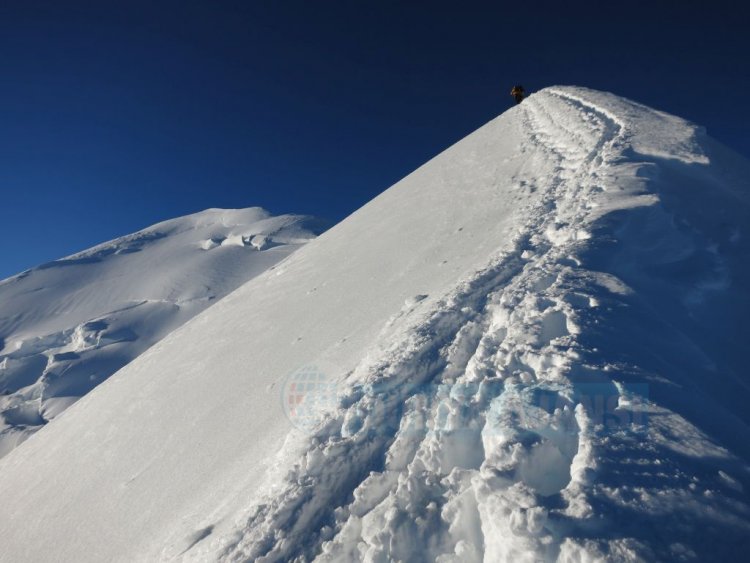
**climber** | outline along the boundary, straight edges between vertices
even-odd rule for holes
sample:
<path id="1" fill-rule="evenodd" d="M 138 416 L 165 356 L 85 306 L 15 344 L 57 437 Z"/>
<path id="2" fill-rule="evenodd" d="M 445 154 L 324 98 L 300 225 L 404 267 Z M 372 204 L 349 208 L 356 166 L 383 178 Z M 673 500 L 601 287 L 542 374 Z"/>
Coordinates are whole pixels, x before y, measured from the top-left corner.
<path id="1" fill-rule="evenodd" d="M 510 93 L 514 98 L 517 104 L 523 100 L 525 95 L 525 91 L 522 85 L 515 85 L 512 89 Z"/>

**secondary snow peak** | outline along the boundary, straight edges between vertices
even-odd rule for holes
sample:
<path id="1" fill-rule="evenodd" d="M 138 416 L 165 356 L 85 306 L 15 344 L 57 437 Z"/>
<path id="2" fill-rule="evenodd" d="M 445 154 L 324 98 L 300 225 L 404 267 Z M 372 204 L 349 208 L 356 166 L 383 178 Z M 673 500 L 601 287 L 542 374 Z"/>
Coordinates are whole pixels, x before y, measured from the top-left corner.
<path id="1" fill-rule="evenodd" d="M 448 561 L 727 560 L 746 554 L 750 535 L 748 379 L 742 326 L 750 314 L 749 165 L 691 123 L 610 94 L 574 87 L 554 87 L 537 92 L 415 171 L 342 222 L 170 334 L 0 462 L 0 559 L 263 561 Z"/>
<path id="2" fill-rule="evenodd" d="M 212 209 L 163 222 L 53 262 L 49 262 L 0 282 L 0 458 L 77 400 L 181 324 L 246 281 L 280 261 L 320 231 L 320 222 L 309 217 L 288 215 L 274 217 L 260 207 L 234 210 Z"/>

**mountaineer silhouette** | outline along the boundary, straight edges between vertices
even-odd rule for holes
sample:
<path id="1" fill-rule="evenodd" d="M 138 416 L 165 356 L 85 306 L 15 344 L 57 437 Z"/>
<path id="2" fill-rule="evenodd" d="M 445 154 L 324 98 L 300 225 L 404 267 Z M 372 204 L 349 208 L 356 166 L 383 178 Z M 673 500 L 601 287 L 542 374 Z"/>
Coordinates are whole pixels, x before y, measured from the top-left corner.
<path id="1" fill-rule="evenodd" d="M 515 85 L 512 89 L 510 93 L 514 98 L 517 104 L 523 100 L 525 96 L 525 91 L 523 85 Z"/>

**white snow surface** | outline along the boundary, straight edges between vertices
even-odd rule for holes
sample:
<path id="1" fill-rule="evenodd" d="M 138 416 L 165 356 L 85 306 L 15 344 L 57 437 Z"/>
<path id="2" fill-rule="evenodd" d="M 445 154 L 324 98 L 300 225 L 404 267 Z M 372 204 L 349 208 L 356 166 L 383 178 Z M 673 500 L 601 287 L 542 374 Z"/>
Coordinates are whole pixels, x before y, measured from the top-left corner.
<path id="1" fill-rule="evenodd" d="M 260 207 L 237 210 L 212 209 L 184 217 L 170 220 L 0 281 L 0 458 L 102 381 L 173 330 L 245 282 L 263 272 L 314 237 L 319 221 L 309 217 L 292 215 L 272 216 Z"/>
<path id="2" fill-rule="evenodd" d="M 604 92 L 557 86 L 540 91 L 436 157 L 339 224 L 171 333 L 0 461 L 0 560 L 5 561 L 565 561 L 741 560 L 750 549 L 750 448 L 746 324 L 750 311 L 750 165 L 689 122 Z"/>

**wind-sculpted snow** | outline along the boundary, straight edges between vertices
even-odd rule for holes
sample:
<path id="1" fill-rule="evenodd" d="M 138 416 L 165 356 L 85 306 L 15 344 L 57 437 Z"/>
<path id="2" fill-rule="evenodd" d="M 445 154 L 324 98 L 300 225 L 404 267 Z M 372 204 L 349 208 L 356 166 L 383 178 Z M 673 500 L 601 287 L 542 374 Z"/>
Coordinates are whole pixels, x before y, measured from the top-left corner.
<path id="1" fill-rule="evenodd" d="M 316 221 L 300 216 L 273 217 L 259 207 L 242 210 L 210 210 L 165 222 L 54 262 L 47 263 L 0 282 L 0 458 L 77 400 L 181 324 L 246 281 L 278 262 L 315 235 Z"/>
<path id="2" fill-rule="evenodd" d="M 743 325 L 750 312 L 748 245 L 750 166 L 687 122 L 609 94 L 569 87 L 541 90 L 430 162 L 334 228 L 172 334 L 0 462 L 0 525 L 5 559 L 257 561 L 536 561 L 741 560 L 750 546 L 748 383 Z M 67 454 L 75 441 L 78 457 Z"/>

